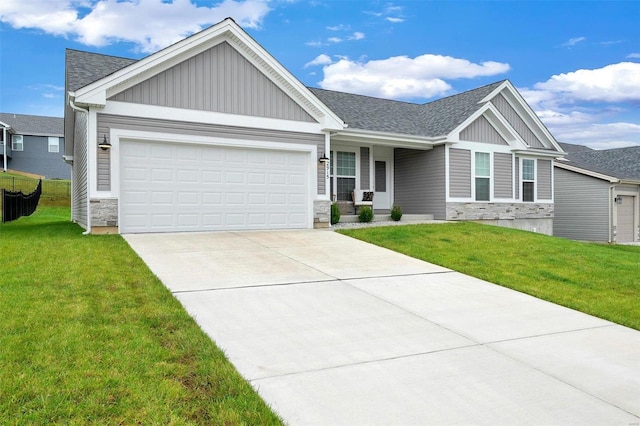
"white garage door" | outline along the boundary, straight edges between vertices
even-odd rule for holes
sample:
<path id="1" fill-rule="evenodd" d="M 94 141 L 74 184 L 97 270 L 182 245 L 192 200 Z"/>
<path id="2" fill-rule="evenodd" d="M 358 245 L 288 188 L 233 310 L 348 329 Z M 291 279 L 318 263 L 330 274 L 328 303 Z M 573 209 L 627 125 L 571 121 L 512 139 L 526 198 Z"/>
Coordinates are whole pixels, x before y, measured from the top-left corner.
<path id="1" fill-rule="evenodd" d="M 635 211 L 634 207 L 635 205 L 635 197 L 631 196 L 621 196 L 621 204 L 617 204 L 617 242 L 633 242 L 635 233 L 634 221 Z"/>
<path id="2" fill-rule="evenodd" d="M 120 233 L 253 229 L 310 228 L 309 153 L 304 152 L 153 142 L 123 141 L 120 145 Z"/>

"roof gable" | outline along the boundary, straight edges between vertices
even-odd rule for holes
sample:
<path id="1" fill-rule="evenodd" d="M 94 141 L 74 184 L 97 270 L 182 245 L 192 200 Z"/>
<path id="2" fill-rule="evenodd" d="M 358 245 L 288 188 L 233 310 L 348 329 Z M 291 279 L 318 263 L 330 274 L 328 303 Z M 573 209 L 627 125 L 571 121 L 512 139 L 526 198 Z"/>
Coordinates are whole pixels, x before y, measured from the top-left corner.
<path id="1" fill-rule="evenodd" d="M 159 106 L 235 114 L 300 121 L 315 122 L 313 118 L 285 92 L 267 77 L 227 42 L 224 41 L 133 86 L 111 96 L 109 100 Z"/>
<path id="2" fill-rule="evenodd" d="M 114 68 L 119 64 L 125 66 L 101 78 L 75 90 L 75 103 L 80 105 L 104 107 L 108 98 L 124 91 L 182 62 L 223 42 L 229 43 L 278 87 L 327 129 L 343 129 L 343 124 L 337 116 L 323 104 L 303 85 L 231 19 L 227 19 L 207 29 L 197 33 L 143 59 L 126 64 L 126 61 L 114 61 Z M 71 81 L 82 81 L 85 77 L 81 75 Z M 73 75 L 80 73 L 69 72 Z"/>

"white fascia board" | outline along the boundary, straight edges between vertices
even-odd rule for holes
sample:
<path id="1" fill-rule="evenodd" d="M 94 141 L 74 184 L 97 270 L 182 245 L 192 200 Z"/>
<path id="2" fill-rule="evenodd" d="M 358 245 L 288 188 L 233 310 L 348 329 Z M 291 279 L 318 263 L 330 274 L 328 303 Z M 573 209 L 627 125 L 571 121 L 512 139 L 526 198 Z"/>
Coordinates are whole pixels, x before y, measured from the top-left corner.
<path id="1" fill-rule="evenodd" d="M 578 167 L 554 161 L 554 167 L 559 167 L 559 168 L 578 173 L 588 176 L 596 178 L 607 181 L 610 183 L 620 183 L 621 181 L 617 178 L 607 175 L 595 172 Z"/>
<path id="2" fill-rule="evenodd" d="M 2 127 L 8 130 L 12 127 L 8 124 L 1 121 L 0 122 L 0 127 Z"/>
<path id="3" fill-rule="evenodd" d="M 180 121 L 240 127 L 258 128 L 274 130 L 319 134 L 325 132 L 321 125 L 317 123 L 268 118 L 197 110 L 147 105 L 142 105 L 116 101 L 111 101 L 98 112 L 104 114 L 123 115 L 144 118 L 150 118 L 174 121 Z"/>
<path id="4" fill-rule="evenodd" d="M 542 157 L 547 157 L 555 159 L 561 157 L 565 153 L 559 152 L 533 148 L 528 148 L 526 149 L 513 149 L 512 152 L 519 155 Z"/>
<path id="5" fill-rule="evenodd" d="M 434 145 L 441 144 L 446 142 L 446 136 L 431 138 L 401 134 L 388 133 L 371 131 L 359 130 L 345 130 L 334 133 L 331 133 L 332 139 L 338 142 L 343 141 L 366 143 L 373 145 L 377 145 L 397 147 L 402 147 L 427 150 L 432 149 Z"/>

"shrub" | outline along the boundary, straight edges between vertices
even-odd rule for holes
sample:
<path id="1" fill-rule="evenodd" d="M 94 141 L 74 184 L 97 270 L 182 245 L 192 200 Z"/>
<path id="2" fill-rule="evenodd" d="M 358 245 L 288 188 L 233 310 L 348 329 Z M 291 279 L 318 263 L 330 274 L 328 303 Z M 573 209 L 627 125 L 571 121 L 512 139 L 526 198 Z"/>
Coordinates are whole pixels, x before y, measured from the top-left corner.
<path id="1" fill-rule="evenodd" d="M 402 215 L 402 210 L 400 206 L 394 204 L 391 209 L 390 214 L 391 218 L 395 221 L 399 221 L 401 219 Z"/>
<path id="2" fill-rule="evenodd" d="M 371 222 L 373 218 L 374 214 L 372 208 L 368 206 L 362 206 L 364 207 L 360 207 L 358 217 L 359 215 L 359 221 L 362 222 Z"/>
<path id="3" fill-rule="evenodd" d="M 340 211 L 339 207 L 337 203 L 333 203 L 332 205 L 331 203 L 331 224 L 335 224 L 339 222 L 340 218 Z"/>

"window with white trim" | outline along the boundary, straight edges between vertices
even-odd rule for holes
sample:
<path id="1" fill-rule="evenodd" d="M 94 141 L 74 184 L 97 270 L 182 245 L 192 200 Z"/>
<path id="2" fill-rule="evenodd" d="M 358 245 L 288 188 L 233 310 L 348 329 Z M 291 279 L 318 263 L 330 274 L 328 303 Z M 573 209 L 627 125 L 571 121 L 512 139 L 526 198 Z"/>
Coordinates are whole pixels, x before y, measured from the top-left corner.
<path id="1" fill-rule="evenodd" d="M 335 194 L 338 201 L 351 201 L 351 194 L 355 188 L 356 182 L 356 152 L 335 151 L 331 156 L 331 162 L 330 166 L 331 176 L 331 194 Z"/>
<path id="2" fill-rule="evenodd" d="M 535 196 L 535 160 L 531 159 L 522 159 L 522 201 L 527 202 L 534 202 Z"/>
<path id="3" fill-rule="evenodd" d="M 11 149 L 14 151 L 23 151 L 23 135 L 12 135 Z"/>
<path id="4" fill-rule="evenodd" d="M 490 153 L 476 152 L 475 155 L 475 201 L 490 201 L 490 189 L 491 185 L 490 170 Z"/>
<path id="5" fill-rule="evenodd" d="M 48 152 L 53 153 L 58 153 L 59 151 L 59 137 L 48 137 Z"/>

